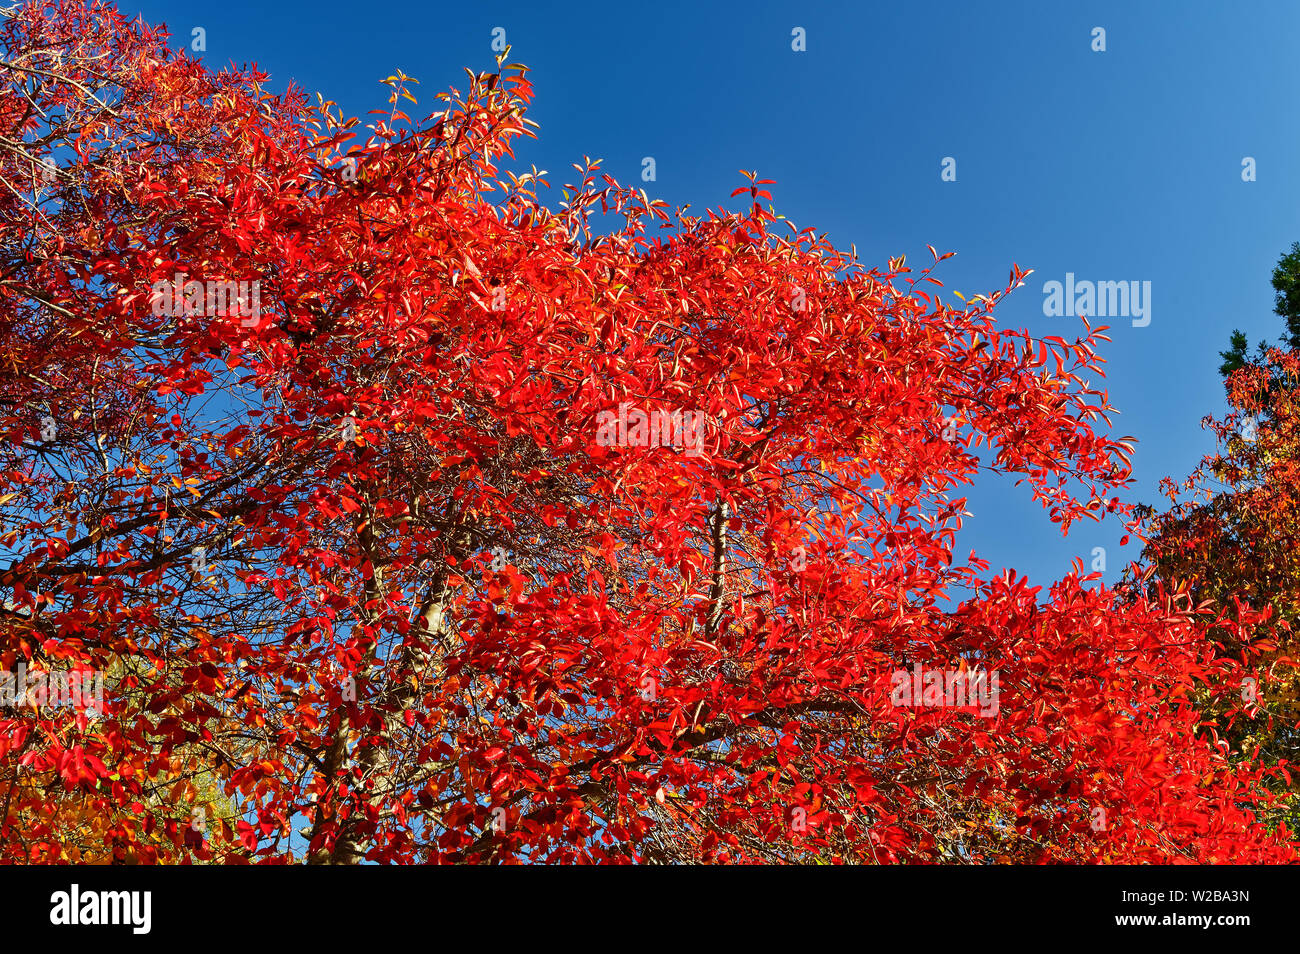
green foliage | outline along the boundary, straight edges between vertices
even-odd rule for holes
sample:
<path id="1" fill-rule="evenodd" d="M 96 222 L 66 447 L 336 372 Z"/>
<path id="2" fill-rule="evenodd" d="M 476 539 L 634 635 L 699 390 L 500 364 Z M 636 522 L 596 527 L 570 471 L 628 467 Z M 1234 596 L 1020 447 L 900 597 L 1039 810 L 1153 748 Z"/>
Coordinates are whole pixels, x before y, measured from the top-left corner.
<path id="1" fill-rule="evenodd" d="M 1300 348 L 1300 242 L 1294 242 L 1289 251 L 1281 256 L 1272 273 L 1271 283 L 1275 293 L 1274 313 L 1285 320 L 1287 333 L 1280 338 L 1281 345 L 1294 349 Z M 1220 352 L 1220 356 L 1224 359 L 1219 368 L 1220 375 L 1225 379 L 1252 361 L 1248 356 L 1248 339 L 1244 332 L 1235 328 L 1231 335 L 1228 350 Z M 1257 347 L 1255 362 L 1267 367 L 1269 363 L 1267 356 L 1267 346 L 1262 343 Z"/>
<path id="2" fill-rule="evenodd" d="M 1275 313 L 1285 319 L 1288 333 L 1287 342 L 1291 348 L 1300 348 L 1300 242 L 1295 242 L 1287 253 L 1281 257 L 1272 274 L 1272 286 L 1275 292 Z"/>

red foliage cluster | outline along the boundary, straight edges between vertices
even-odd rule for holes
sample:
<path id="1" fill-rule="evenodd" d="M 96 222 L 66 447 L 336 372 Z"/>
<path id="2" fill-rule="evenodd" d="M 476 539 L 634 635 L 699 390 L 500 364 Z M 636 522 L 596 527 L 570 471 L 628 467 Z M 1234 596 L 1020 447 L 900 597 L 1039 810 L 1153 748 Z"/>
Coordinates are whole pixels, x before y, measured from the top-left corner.
<path id="1" fill-rule="evenodd" d="M 0 426 L 11 441 L 0 468 L 4 668 L 87 666 L 107 677 L 105 713 L 31 707 L 0 713 L 4 859 L 54 860 L 78 849 L 133 861 L 379 861 L 1279 861 L 1294 857 L 1290 832 L 1257 820 L 1271 797 L 1252 763 L 1234 758 L 1203 723 L 1201 704 L 1237 695 L 1242 669 L 1217 654 L 1209 634 L 1229 625 L 1248 642 L 1259 614 L 1222 619 L 1172 598 L 1120 599 L 1078 570 L 1047 593 L 953 553 L 967 486 L 982 469 L 1018 476 L 1059 526 L 1127 511 L 1128 444 L 1105 436 L 1107 395 L 1090 387 L 1103 327 L 1072 343 L 998 328 L 989 309 L 1026 274 L 1013 267 L 1006 290 L 955 308 L 941 300 L 932 267 L 869 269 L 771 211 L 766 181 L 749 174 L 740 210 L 676 215 L 586 163 L 557 211 L 538 199 L 539 178 L 498 168 L 530 126 L 524 68 L 474 75 L 424 120 L 404 115 L 405 76 L 361 141 L 332 104 L 265 92 L 257 72 L 211 74 L 108 6 L 29 7 L 4 24 L 0 128 Z M 914 668 L 995 681 L 995 704 L 898 704 L 895 673 Z M 76 824 L 48 806 L 79 796 Z M 190 825 L 199 798 L 212 824 Z"/>

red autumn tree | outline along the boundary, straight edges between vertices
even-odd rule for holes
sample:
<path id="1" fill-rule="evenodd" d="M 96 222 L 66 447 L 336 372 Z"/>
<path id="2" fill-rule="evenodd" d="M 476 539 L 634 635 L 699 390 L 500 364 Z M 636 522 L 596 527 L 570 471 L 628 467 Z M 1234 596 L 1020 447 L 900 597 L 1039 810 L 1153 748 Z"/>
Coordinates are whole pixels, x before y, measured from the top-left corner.
<path id="1" fill-rule="evenodd" d="M 982 468 L 1017 475 L 1064 532 L 1077 520 L 1125 513 L 1129 444 L 1105 435 L 1107 396 L 1089 386 L 1105 328 L 1072 342 L 997 328 L 989 310 L 1026 275 L 1013 266 L 1007 289 L 954 309 L 929 267 L 870 269 L 775 215 L 765 181 L 748 174 L 738 209 L 688 217 L 584 164 L 556 210 L 543 203 L 541 174 L 507 171 L 532 92 L 523 68 L 503 61 L 418 121 L 401 112 L 412 82 L 390 76 L 390 104 L 362 134 L 329 103 L 266 93 L 256 71 L 212 75 L 106 5 L 28 7 L 4 24 L 0 126 L 0 399 L 11 448 L 0 479 L 5 531 L 3 664 L 104 673 L 104 712 L 48 706 L 0 712 L 6 860 L 55 860 L 74 835 L 118 860 L 243 862 L 1270 861 L 1294 857 L 1290 831 L 1261 821 L 1272 797 L 1263 769 L 1224 750 L 1200 716 L 1206 698 L 1230 707 L 1241 666 L 1214 653 L 1210 636 L 1226 627 L 1247 642 L 1264 620 L 1249 611 L 1227 617 L 1158 592 L 1123 602 L 1078 571 L 1045 592 L 954 552 L 968 485 Z M 992 689 L 970 705 L 935 705 L 921 671 Z M 39 809 L 59 791 L 89 801 L 96 823 Z"/>
<path id="2" fill-rule="evenodd" d="M 1242 719 L 1237 705 L 1220 714 L 1206 708 L 1234 749 L 1255 763 L 1283 766 L 1295 761 L 1300 733 L 1300 654 L 1295 627 L 1300 615 L 1300 556 L 1296 546 L 1300 515 L 1300 355 L 1295 350 L 1261 349 L 1259 360 L 1243 361 L 1225 380 L 1230 413 L 1221 420 L 1206 417 L 1202 424 L 1214 432 L 1218 446 L 1189 478 L 1179 483 L 1167 479 L 1163 486 L 1170 506 L 1147 515 L 1146 587 L 1158 581 L 1169 589 L 1181 589 L 1189 600 L 1234 616 L 1242 606 L 1249 612 L 1268 611 L 1268 622 L 1244 642 L 1231 631 L 1214 634 L 1219 653 L 1242 664 L 1240 698 L 1251 703 Z M 1295 785 L 1290 772 L 1274 773 L 1270 785 L 1288 796 L 1272 808 L 1278 818 L 1295 818 Z"/>

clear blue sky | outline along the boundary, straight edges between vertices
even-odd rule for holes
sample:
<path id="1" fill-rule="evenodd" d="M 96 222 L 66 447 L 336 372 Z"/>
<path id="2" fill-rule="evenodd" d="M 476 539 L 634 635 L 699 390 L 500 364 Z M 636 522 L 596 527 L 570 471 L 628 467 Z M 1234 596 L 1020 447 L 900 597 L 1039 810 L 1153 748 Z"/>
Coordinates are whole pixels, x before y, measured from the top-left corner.
<path id="1" fill-rule="evenodd" d="M 541 138 L 521 145 L 519 159 L 550 171 L 555 186 L 584 154 L 604 159 L 607 172 L 639 186 L 642 156 L 655 157 L 658 181 L 644 184 L 652 196 L 699 209 L 725 204 L 742 167 L 773 179 L 777 211 L 882 265 L 893 254 L 924 264 L 927 244 L 956 253 L 939 277 L 968 296 L 1003 287 L 1012 261 L 1036 271 L 996 312 L 1006 325 L 1073 338 L 1078 319 L 1044 317 L 1043 283 L 1073 272 L 1078 279 L 1152 282 L 1151 323 L 1142 329 L 1116 318 L 1105 354 L 1117 433 L 1137 436 L 1133 501 L 1154 503 L 1161 476 L 1183 477 L 1213 444 L 1199 419 L 1225 408 L 1217 366 L 1233 326 L 1255 341 L 1280 335 L 1268 279 L 1278 255 L 1300 237 L 1300 129 L 1294 110 L 1300 79 L 1300 2 L 937 2 L 921 4 L 690 0 L 607 4 L 382 2 L 275 0 L 125 0 L 122 9 L 170 27 L 174 46 L 189 45 L 193 26 L 206 29 L 208 66 L 256 63 L 271 73 L 273 89 L 291 80 L 361 116 L 387 102 L 380 80 L 398 68 L 421 80 L 421 106 L 433 109 L 432 93 L 464 82 L 463 68 L 491 69 L 493 28 L 504 27 L 514 60 L 531 66 Z M 1136 552 L 1119 550 L 1119 525 L 1077 525 L 1065 540 L 1021 488 L 985 481 L 974 490 L 961 546 L 1046 584 L 1104 545 L 1111 580 Z M 957 181 L 941 182 L 941 159 L 957 159 Z M 1258 181 L 1242 182 L 1242 158 L 1255 157 Z M 792 28 L 806 29 L 807 52 L 791 51 Z M 1091 50 L 1096 26 L 1106 29 L 1106 52 Z"/>

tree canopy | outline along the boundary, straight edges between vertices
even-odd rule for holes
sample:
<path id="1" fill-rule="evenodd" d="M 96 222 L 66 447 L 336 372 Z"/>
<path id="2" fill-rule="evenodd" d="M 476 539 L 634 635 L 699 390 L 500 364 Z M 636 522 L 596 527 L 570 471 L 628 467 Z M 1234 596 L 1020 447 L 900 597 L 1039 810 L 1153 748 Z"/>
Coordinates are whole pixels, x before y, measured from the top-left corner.
<path id="1" fill-rule="evenodd" d="M 495 72 L 473 73 L 420 116 L 413 80 L 389 76 L 389 105 L 367 126 L 297 89 L 273 96 L 257 70 L 210 71 L 109 6 L 66 2 L 16 11 L 0 30 L 0 428 L 8 439 L 0 472 L 0 668 L 103 673 L 104 711 L 30 704 L 0 711 L 1 856 L 13 862 L 85 857 L 164 862 L 567 862 L 1284 861 L 1296 846 L 1277 810 L 1279 765 L 1236 750 L 1219 727 L 1257 714 L 1240 689 L 1273 644 L 1268 607 L 1198 602 L 1162 585 L 1116 593 L 1081 566 L 1046 590 L 955 550 L 968 485 L 983 471 L 1014 475 L 1064 533 L 1080 520 L 1129 519 L 1130 441 L 1111 436 L 1097 327 L 1072 340 L 999 327 L 991 311 L 1027 274 L 1014 264 L 1003 287 L 958 307 L 943 299 L 937 265 L 871 267 L 778 215 L 765 180 L 750 172 L 728 202 L 700 216 L 669 208 L 585 161 L 553 210 L 540 172 L 510 171 L 515 143 L 534 135 L 527 71 L 503 55 Z M 977 673 L 992 705 L 900 701 L 898 673 Z"/>

